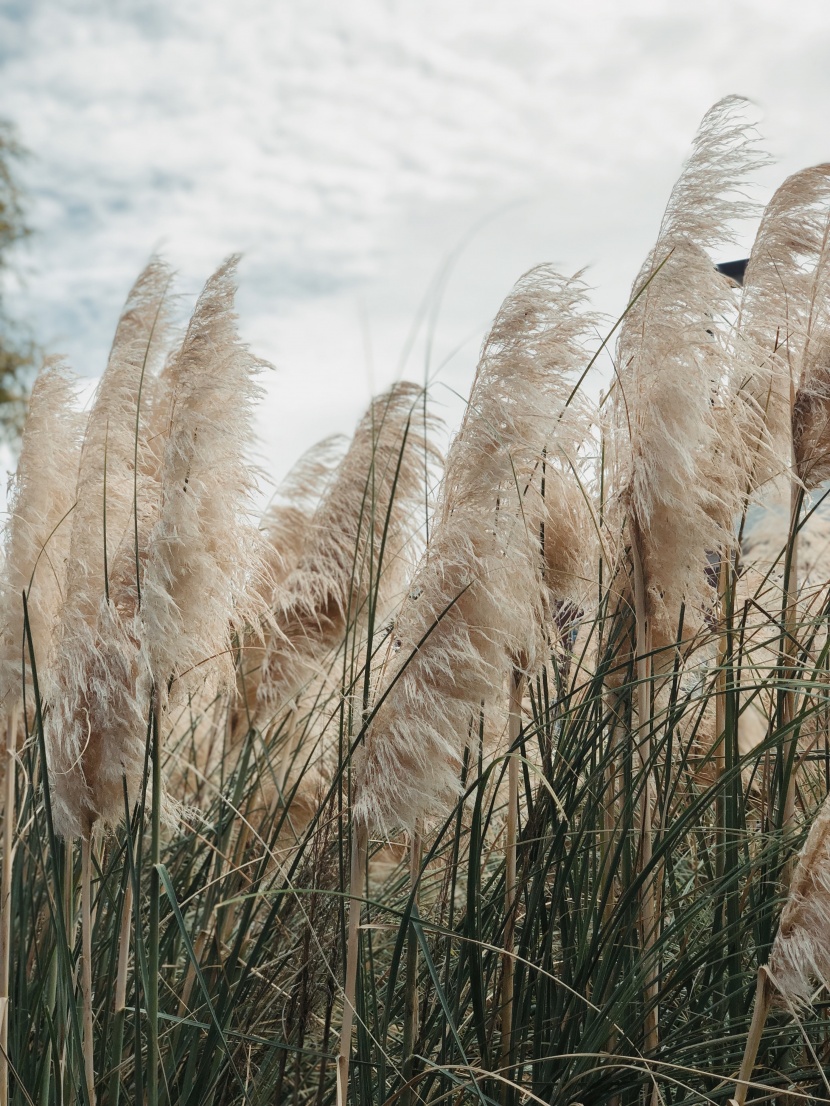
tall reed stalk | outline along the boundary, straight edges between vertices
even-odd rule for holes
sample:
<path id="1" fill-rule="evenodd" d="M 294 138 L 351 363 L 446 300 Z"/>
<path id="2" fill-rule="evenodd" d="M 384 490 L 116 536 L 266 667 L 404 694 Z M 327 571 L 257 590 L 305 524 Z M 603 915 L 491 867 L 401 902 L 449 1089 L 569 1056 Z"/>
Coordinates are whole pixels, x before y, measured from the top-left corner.
<path id="1" fill-rule="evenodd" d="M 346 975 L 343 996 L 343 1012 L 337 1066 L 337 1106 L 345 1106 L 348 1096 L 351 1041 L 355 1012 L 359 947 L 360 917 L 367 863 L 368 833 L 366 826 L 358 824 L 355 829 L 351 854 L 347 944 L 346 949 Z"/>
<path id="2" fill-rule="evenodd" d="M 499 1005 L 501 1021 L 501 1044 L 500 1069 L 507 1080 L 512 1081 L 512 1060 L 515 936 L 517 904 L 517 847 L 519 808 L 519 752 L 517 748 L 521 732 L 521 711 L 525 679 L 523 671 L 515 670 L 511 675 L 508 720 L 508 805 L 505 832 L 505 926 L 501 992 Z M 509 1082 L 504 1082 L 503 1097 L 509 1095 Z"/>
<path id="3" fill-rule="evenodd" d="M 7 717 L 4 774 L 5 792 L 3 808 L 2 875 L 0 879 L 0 1106 L 7 1106 L 9 1098 L 8 1039 L 10 966 L 12 921 L 11 917 L 12 873 L 16 806 L 15 802 L 17 739 L 17 718 L 15 713 Z"/>

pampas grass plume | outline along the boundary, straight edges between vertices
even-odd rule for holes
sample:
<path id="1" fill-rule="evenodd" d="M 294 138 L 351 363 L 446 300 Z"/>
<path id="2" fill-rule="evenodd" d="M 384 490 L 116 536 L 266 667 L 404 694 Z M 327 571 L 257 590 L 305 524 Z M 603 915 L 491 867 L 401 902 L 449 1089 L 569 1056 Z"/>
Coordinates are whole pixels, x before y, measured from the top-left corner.
<path id="1" fill-rule="evenodd" d="M 250 516 L 255 483 L 245 455 L 252 436 L 253 407 L 261 392 L 255 378 L 263 365 L 239 339 L 234 308 L 236 258 L 232 257 L 206 282 L 178 352 L 166 371 L 172 413 L 161 473 L 161 505 L 150 537 L 141 613 L 147 660 L 160 700 L 164 701 L 169 683 L 175 680 L 177 695 L 206 683 L 214 687 L 232 687 L 234 682 L 233 636 L 256 621 L 255 591 L 261 573 L 262 539 Z"/>
<path id="2" fill-rule="evenodd" d="M 302 455 L 279 486 L 274 500 L 263 514 L 260 526 L 267 543 L 267 596 L 269 607 L 275 608 L 286 580 L 299 563 L 313 527 L 313 517 L 327 486 L 344 455 L 349 440 L 342 435 L 334 435 L 317 443 Z"/>
<path id="3" fill-rule="evenodd" d="M 76 380 L 59 358 L 46 361 L 32 388 L 16 473 L 10 488 L 9 519 L 5 531 L 5 553 L 0 581 L 0 624 L 2 635 L 0 639 L 0 702 L 8 715 L 18 706 L 24 690 L 21 679 L 24 663 L 29 676 L 28 648 L 24 641 L 24 619 L 22 593 L 26 592 L 31 639 L 38 669 L 43 672 L 63 599 L 83 418 L 76 408 Z"/>
<path id="4" fill-rule="evenodd" d="M 728 97 L 704 116 L 690 157 L 672 193 L 656 244 L 633 286 L 630 307 L 622 325 L 618 347 L 617 427 L 621 438 L 630 442 L 629 455 L 620 444 L 616 453 L 623 459 L 618 477 L 625 511 L 642 561 L 647 615 L 655 632 L 671 637 L 676 629 L 681 605 L 686 602 L 689 622 L 693 625 L 710 599 L 705 573 L 707 553 L 729 546 L 732 516 L 738 510 L 744 481 L 739 421 L 723 417 L 723 390 L 731 368 L 730 351 L 717 320 L 736 308 L 730 284 L 716 271 L 707 250 L 731 241 L 731 221 L 751 210 L 740 194 L 746 177 L 760 163 L 747 124 L 740 119 L 743 102 Z"/>
<path id="5" fill-rule="evenodd" d="M 429 546 L 415 574 L 393 632 L 389 670 L 358 761 L 354 815 L 361 824 L 390 833 L 400 825 L 413 832 L 420 821 L 446 809 L 458 792 L 462 754 L 482 707 L 504 692 L 513 666 L 534 664 L 541 647 L 546 598 L 538 522 L 548 512 L 540 491 L 545 456 L 561 463 L 585 430 L 581 410 L 566 406 L 580 365 L 584 364 L 584 344 L 593 319 L 585 312 L 584 287 L 579 278 L 566 279 L 544 266 L 522 277 L 504 303 L 485 342 L 463 423 L 448 455 L 443 487 Z"/>
<path id="6" fill-rule="evenodd" d="M 422 388 L 403 381 L 372 401 L 359 426 L 310 523 L 299 562 L 281 588 L 282 598 L 274 613 L 275 631 L 268 644 L 259 691 L 260 705 L 272 709 L 289 698 L 314 673 L 325 656 L 342 641 L 350 625 L 367 620 L 370 601 L 376 605 L 379 620 L 399 595 L 411 570 L 420 516 L 426 497 L 424 479 L 440 460 L 431 439 L 436 423 L 430 415 L 424 427 Z"/>
<path id="7" fill-rule="evenodd" d="M 55 827 L 59 834 L 88 836 L 98 818 L 115 824 L 123 814 L 123 777 L 131 794 L 142 776 L 147 712 L 147 683 L 140 658 L 135 557 L 128 553 L 135 531 L 137 434 L 142 389 L 161 357 L 165 335 L 164 307 L 171 274 L 165 265 L 155 258 L 143 271 L 129 295 L 88 420 L 81 453 L 76 504 L 72 518 L 69 564 L 59 633 L 45 682 L 48 707 L 45 732 Z"/>
<path id="8" fill-rule="evenodd" d="M 816 984 L 830 985 L 830 840 L 830 799 L 826 799 L 815 818 L 799 857 L 768 964 L 768 970 L 779 992 L 797 1007 L 809 1005 Z"/>
<path id="9" fill-rule="evenodd" d="M 816 432 L 812 417 L 823 407 L 821 332 L 826 319 L 828 216 L 830 209 L 830 165 L 822 164 L 794 173 L 779 187 L 765 209 L 746 271 L 738 326 L 752 369 L 746 372 L 741 389 L 758 411 L 762 431 L 772 456 L 758 467 L 757 483 L 787 471 L 791 461 L 791 391 L 801 383 L 806 387 L 796 411 L 796 439 L 804 445 L 802 469 L 806 472 L 815 463 L 814 448 Z M 801 367 L 806 355 L 806 373 Z"/>

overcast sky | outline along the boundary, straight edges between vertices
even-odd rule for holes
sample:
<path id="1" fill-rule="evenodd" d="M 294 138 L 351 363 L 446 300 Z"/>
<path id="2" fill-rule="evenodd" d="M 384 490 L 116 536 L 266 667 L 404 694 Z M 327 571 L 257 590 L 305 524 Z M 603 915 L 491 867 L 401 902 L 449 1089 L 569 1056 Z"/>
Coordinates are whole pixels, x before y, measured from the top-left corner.
<path id="1" fill-rule="evenodd" d="M 227 252 L 243 252 L 239 303 L 243 332 L 257 353 L 273 362 L 260 422 L 261 456 L 275 478 L 310 443 L 335 430 L 351 430 L 370 394 L 400 374 L 402 353 L 429 286 L 461 242 L 435 322 L 430 358 L 437 375 L 435 398 L 457 417 L 456 393 L 467 391 L 485 327 L 514 280 L 533 264 L 548 260 L 567 272 L 586 266 L 598 308 L 616 313 L 657 229 L 666 199 L 702 113 L 717 99 L 733 91 L 756 100 L 764 139 L 778 162 L 759 179 L 762 197 L 790 171 L 830 158 L 830 9 L 819 2 L 670 0 L 293 0 L 0 0 L 0 115 L 12 119 L 31 154 L 24 175 L 37 234 L 22 259 L 26 285 L 10 292 L 10 307 L 31 321 L 43 346 L 68 355 L 79 374 L 99 375 L 124 295 L 150 253 L 159 248 L 179 271 L 181 289 L 192 296 Z M 426 354 L 423 327 L 402 372 L 421 380 Z"/>

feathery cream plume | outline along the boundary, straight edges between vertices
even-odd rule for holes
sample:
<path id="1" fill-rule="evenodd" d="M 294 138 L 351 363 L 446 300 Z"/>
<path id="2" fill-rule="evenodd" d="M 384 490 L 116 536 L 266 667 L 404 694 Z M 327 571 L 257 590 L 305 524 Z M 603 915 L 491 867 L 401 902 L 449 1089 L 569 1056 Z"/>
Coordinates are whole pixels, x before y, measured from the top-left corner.
<path id="1" fill-rule="evenodd" d="M 276 607 L 281 589 L 286 580 L 299 563 L 313 527 L 314 514 L 337 466 L 341 463 L 349 440 L 343 435 L 334 435 L 315 444 L 301 456 L 278 487 L 274 500 L 264 512 L 260 525 L 268 545 L 267 581 L 269 606 Z"/>
<path id="2" fill-rule="evenodd" d="M 807 491 L 814 490 L 830 478 L 830 327 L 824 335 L 812 343 L 802 371 L 802 382 L 797 392 L 793 409 L 793 453 L 796 475 Z"/>
<path id="3" fill-rule="evenodd" d="M 268 643 L 258 695 L 262 708 L 273 708 L 288 700 L 317 669 L 327 653 L 343 642 L 349 627 L 366 621 L 372 603 L 379 621 L 402 590 L 416 555 L 416 534 L 425 497 L 424 476 L 436 466 L 439 456 L 430 438 L 436 423 L 430 415 L 424 427 L 422 388 L 403 381 L 372 401 L 312 519 L 299 563 L 283 584 L 280 604 L 274 613 L 275 632 Z"/>
<path id="4" fill-rule="evenodd" d="M 745 1103 L 764 1026 L 771 1006 L 777 995 L 794 1012 L 811 1005 L 814 989 L 820 985 L 830 986 L 830 930 L 827 925 L 830 914 L 830 796 L 828 796 L 815 816 L 792 877 L 787 898 L 768 962 L 760 967 L 752 1020 L 733 1102 L 740 1106 Z"/>
<path id="5" fill-rule="evenodd" d="M 28 684 L 29 670 L 28 646 L 24 643 L 22 592 L 26 592 L 31 637 L 38 670 L 43 673 L 62 603 L 83 421 L 76 407 L 76 380 L 59 358 L 46 361 L 32 388 L 16 472 L 10 489 L 9 518 L 5 530 L 5 554 L 0 582 L 0 702 L 6 715 L 14 712 L 24 692 L 21 680 L 25 660 Z"/>
<path id="6" fill-rule="evenodd" d="M 618 346 L 617 429 L 630 443 L 630 454 L 624 460 L 618 482 L 642 565 L 647 613 L 653 632 L 674 637 L 682 602 L 687 603 L 687 622 L 693 625 L 710 598 L 705 572 L 707 552 L 721 550 L 732 541 L 730 528 L 743 488 L 740 444 L 729 440 L 733 420 L 723 416 L 724 386 L 731 367 L 730 352 L 718 321 L 736 308 L 731 286 L 715 269 L 706 251 L 732 241 L 731 220 L 746 216 L 750 208 L 740 192 L 746 177 L 760 163 L 747 125 L 740 117 L 744 103 L 732 96 L 716 104 L 703 118 L 691 155 L 671 195 L 656 244 L 633 286 L 629 310 L 622 324 Z"/>
<path id="7" fill-rule="evenodd" d="M 230 688 L 234 681 L 233 636 L 255 622 L 257 610 L 254 596 L 261 569 L 262 539 L 249 514 L 255 484 L 245 456 L 251 434 L 254 402 L 261 392 L 254 378 L 264 364 L 252 355 L 238 337 L 234 307 L 236 258 L 231 258 L 209 279 L 197 303 L 182 345 L 166 371 L 173 407 L 161 474 L 161 504 L 151 535 L 142 595 L 141 618 L 147 660 L 159 700 L 164 701 L 169 683 L 175 680 L 177 695 L 208 682 Z"/>
<path id="8" fill-rule="evenodd" d="M 830 477 L 830 163 L 806 171 L 812 197 L 809 213 L 812 217 L 812 236 L 806 260 L 813 261 L 813 267 L 799 283 L 808 283 L 807 301 L 800 312 L 805 316 L 800 361 L 797 367 L 797 386 L 792 413 L 792 449 L 796 475 L 806 490 L 813 490 Z"/>
<path id="9" fill-rule="evenodd" d="M 286 597 L 285 583 L 298 566 L 311 532 L 314 513 L 338 463 L 342 460 L 346 442 L 343 436 L 338 435 L 323 440 L 304 453 L 290 471 L 277 490 L 274 500 L 265 511 L 260 524 L 265 541 L 263 595 L 264 606 L 270 613 L 279 608 Z M 238 700 L 232 707 L 230 730 L 234 743 L 244 734 L 256 714 L 258 690 L 261 682 L 264 663 L 274 631 L 272 618 L 266 618 L 256 631 L 246 632 L 241 642 L 237 680 Z"/>
<path id="10" fill-rule="evenodd" d="M 88 837 L 97 819 L 114 824 L 123 816 L 123 777 L 131 795 L 142 778 L 150 687 L 140 652 L 140 630 L 137 620 L 139 570 L 136 540 L 140 519 L 152 508 L 145 500 L 148 491 L 137 477 L 145 444 L 142 428 L 142 394 L 160 360 L 165 336 L 165 302 L 171 274 L 165 265 L 154 258 L 141 275 L 129 295 L 87 423 L 81 455 L 76 502 L 72 517 L 69 562 L 59 635 L 46 676 L 47 711 L 45 734 L 55 827 L 60 835 Z"/>
<path id="11" fill-rule="evenodd" d="M 778 991 L 797 1007 L 809 1005 L 815 987 L 821 983 L 830 985 L 830 932 L 827 927 L 830 916 L 830 798 L 827 798 L 817 813 L 799 857 L 768 964 L 768 969 Z"/>
<path id="12" fill-rule="evenodd" d="M 525 274 L 505 301 L 485 342 L 463 423 L 449 453 L 436 519 L 427 550 L 415 574 L 393 632 L 391 664 L 359 758 L 354 815 L 359 823 L 388 832 L 402 825 L 412 832 L 418 822 L 445 809 L 458 793 L 462 752 L 483 704 L 501 694 L 515 664 L 534 665 L 543 643 L 541 633 L 546 600 L 539 523 L 549 509 L 540 496 L 544 458 L 577 464 L 574 449 L 586 432 L 584 412 L 570 401 L 593 318 L 584 311 L 584 287 L 579 278 L 565 279 L 546 266 Z"/>
<path id="13" fill-rule="evenodd" d="M 792 393 L 801 380 L 806 386 L 821 362 L 820 350 L 811 348 L 811 332 L 817 339 L 826 319 L 828 212 L 830 205 L 830 165 L 823 164 L 792 174 L 777 190 L 764 211 L 745 274 L 738 328 L 752 366 L 740 381 L 740 395 L 749 399 L 758 413 L 761 432 L 766 440 L 768 456 L 759 458 L 755 482 L 759 484 L 788 470 L 791 462 L 791 439 Z M 796 426 L 805 437 L 805 453 L 811 452 L 809 444 L 816 434 L 810 427 L 808 392 L 804 393 L 801 410 L 796 412 Z M 819 417 L 824 386 L 819 371 L 815 384 Z M 802 361 L 807 354 L 810 368 L 803 374 Z"/>

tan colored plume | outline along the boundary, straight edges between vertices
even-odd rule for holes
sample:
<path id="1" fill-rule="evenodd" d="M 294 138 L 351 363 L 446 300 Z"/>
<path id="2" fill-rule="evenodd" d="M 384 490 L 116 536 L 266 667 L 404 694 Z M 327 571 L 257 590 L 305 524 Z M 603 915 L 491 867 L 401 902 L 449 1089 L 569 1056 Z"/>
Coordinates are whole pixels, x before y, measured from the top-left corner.
<path id="1" fill-rule="evenodd" d="M 338 435 L 321 441 L 303 454 L 279 486 L 273 501 L 263 514 L 260 525 L 265 542 L 263 594 L 264 606 L 270 613 L 279 608 L 285 595 L 285 583 L 299 563 L 312 530 L 312 520 L 323 493 L 344 453 L 347 439 Z M 231 733 L 234 741 L 243 736 L 256 713 L 257 695 L 261 680 L 263 665 L 273 632 L 273 621 L 266 618 L 257 630 L 246 633 L 241 644 L 237 678 L 238 698 L 232 709 Z"/>
<path id="2" fill-rule="evenodd" d="M 443 812 L 458 793 L 463 748 L 478 729 L 479 711 L 491 700 L 505 701 L 507 680 L 515 664 L 535 665 L 545 644 L 542 633 L 547 596 L 539 526 L 555 526 L 558 501 L 541 499 L 544 465 L 578 466 L 577 449 L 588 432 L 584 411 L 576 401 L 568 406 L 580 368 L 586 363 L 585 343 L 594 320 L 585 310 L 585 290 L 580 278 L 565 279 L 546 266 L 525 274 L 505 300 L 485 341 L 463 424 L 449 451 L 442 490 L 429 542 L 393 630 L 389 665 L 358 759 L 354 816 L 368 828 L 391 832 L 401 825 L 412 831 L 420 820 Z"/>
<path id="3" fill-rule="evenodd" d="M 815 987 L 820 984 L 830 985 L 830 929 L 827 922 L 830 917 L 830 797 L 819 809 L 799 857 L 768 964 L 768 969 L 778 990 L 797 1007 L 809 1004 Z"/>
<path id="4" fill-rule="evenodd" d="M 23 694 L 22 675 L 25 663 L 27 686 L 31 686 L 28 644 L 24 642 L 24 617 L 22 593 L 26 592 L 31 639 L 38 670 L 42 677 L 62 604 L 83 421 L 76 407 L 76 380 L 59 358 L 46 361 L 32 388 L 16 472 L 9 493 L 9 516 L 4 535 L 5 553 L 0 581 L 0 659 L 0 702 L 6 715 L 14 712 Z"/>
<path id="5" fill-rule="evenodd" d="M 738 419 L 726 415 L 728 382 L 733 366 L 728 337 L 719 321 L 737 306 L 730 284 L 715 269 L 707 249 L 721 248 L 733 239 L 732 222 L 750 212 L 741 192 L 747 176 L 759 163 L 748 124 L 742 120 L 743 102 L 732 96 L 714 106 L 703 119 L 690 156 L 670 198 L 657 242 L 633 286 L 629 310 L 622 324 L 617 352 L 618 378 L 615 396 L 616 433 L 630 446 L 617 445 L 616 453 L 622 460 L 617 478 L 632 540 L 637 545 L 643 568 L 647 614 L 655 633 L 674 637 L 682 602 L 687 604 L 687 626 L 694 627 L 711 598 L 706 579 L 707 554 L 730 545 L 732 518 L 740 506 L 745 466 Z"/>
<path id="6" fill-rule="evenodd" d="M 302 455 L 279 486 L 273 501 L 264 513 L 260 525 L 268 545 L 267 585 L 269 606 L 275 609 L 280 597 L 280 592 L 286 580 L 299 563 L 313 527 L 313 516 L 328 485 L 348 446 L 348 439 L 342 435 L 335 435 L 317 443 Z"/>
<path id="7" fill-rule="evenodd" d="M 161 504 L 151 535 L 140 611 L 147 662 L 161 702 L 172 680 L 177 697 L 206 683 L 227 688 L 234 685 L 233 637 L 255 621 L 257 610 L 254 594 L 259 583 L 263 541 L 249 514 L 256 484 L 245 456 L 252 438 L 253 407 L 260 393 L 255 377 L 264 364 L 252 355 L 239 338 L 234 307 L 236 258 L 229 258 L 207 282 L 199 298 L 181 346 L 166 370 L 172 412 L 161 473 Z"/>
<path id="8" fill-rule="evenodd" d="M 776 477 L 790 468 L 792 396 L 801 383 L 803 390 L 795 412 L 796 433 L 802 444 L 801 469 L 810 480 L 816 478 L 815 465 L 827 464 L 814 452 L 826 412 L 826 340 L 828 273 L 828 235 L 830 211 L 830 164 L 821 164 L 793 174 L 778 188 L 764 211 L 746 271 L 738 326 L 747 358 L 752 363 L 741 382 L 740 394 L 750 399 L 758 413 L 771 456 L 760 459 L 756 482 Z"/>
<path id="9" fill-rule="evenodd" d="M 45 736 L 55 827 L 59 834 L 88 836 L 97 819 L 113 824 L 123 816 L 123 778 L 132 796 L 142 776 L 149 700 L 149 682 L 141 656 L 138 608 L 140 529 L 152 507 L 152 492 L 138 477 L 145 447 L 143 397 L 150 394 L 150 382 L 160 360 L 165 338 L 165 306 L 171 273 L 155 258 L 136 281 L 119 322 L 112 349 L 89 415 L 81 453 L 76 502 L 72 517 L 69 559 L 59 633 L 47 672 Z"/>
<path id="10" fill-rule="evenodd" d="M 299 563 L 282 584 L 280 600 L 274 614 L 275 630 L 268 643 L 258 695 L 262 709 L 272 709 L 285 702 L 317 671 L 322 660 L 344 641 L 348 630 L 366 626 L 372 609 L 378 630 L 394 601 L 398 600 L 416 555 L 426 496 L 425 480 L 440 458 L 432 442 L 436 422 L 429 414 L 424 427 L 423 391 L 419 386 L 403 381 L 372 401 L 310 522 Z"/>

